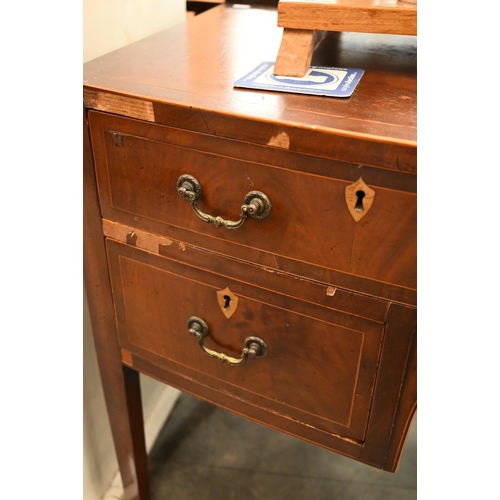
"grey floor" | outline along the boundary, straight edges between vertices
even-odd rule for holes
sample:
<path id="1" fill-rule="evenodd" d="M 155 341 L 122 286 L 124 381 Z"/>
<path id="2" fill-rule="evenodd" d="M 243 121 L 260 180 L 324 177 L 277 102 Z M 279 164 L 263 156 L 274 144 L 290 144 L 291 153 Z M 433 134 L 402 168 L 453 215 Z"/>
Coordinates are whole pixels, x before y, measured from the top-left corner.
<path id="1" fill-rule="evenodd" d="M 275 431 L 184 394 L 182 394 L 150 453 L 150 475 L 152 500 L 227 500 L 231 499 L 296 500 L 415 500 L 417 496 L 416 468 L 417 462 L 416 420 L 412 426 L 399 468 L 395 474 L 381 471 Z"/>

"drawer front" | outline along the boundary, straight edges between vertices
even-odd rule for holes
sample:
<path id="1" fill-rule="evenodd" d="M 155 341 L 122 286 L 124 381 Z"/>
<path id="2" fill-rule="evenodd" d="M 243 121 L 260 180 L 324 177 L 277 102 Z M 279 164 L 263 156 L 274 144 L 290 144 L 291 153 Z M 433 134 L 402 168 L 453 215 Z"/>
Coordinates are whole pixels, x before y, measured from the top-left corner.
<path id="1" fill-rule="evenodd" d="M 162 367 L 268 411 L 277 413 L 322 430 L 362 442 L 365 435 L 372 399 L 384 327 L 383 323 L 314 304 L 271 290 L 272 286 L 263 288 L 150 253 L 107 239 L 108 252 L 120 343 L 123 348 Z M 205 355 L 195 337 L 188 333 L 187 320 L 193 316 L 201 318 L 209 327 L 209 334 L 204 340 L 204 346 L 212 351 L 230 356 L 235 360 L 240 358 L 247 337 L 259 337 L 268 347 L 267 356 L 260 358 L 250 358 L 242 365 L 232 366 Z M 243 266 L 228 259 L 227 267 Z"/>
<path id="2" fill-rule="evenodd" d="M 381 288 L 387 284 L 416 290 L 416 193 L 374 185 L 368 186 L 376 191 L 373 203 L 363 218 L 356 222 L 347 207 L 345 190 L 354 182 L 341 178 L 343 169 L 350 177 L 355 166 L 238 142 L 102 114 L 93 112 L 91 116 L 91 127 L 103 217 L 160 234 L 177 229 L 184 230 L 194 238 L 205 237 L 202 245 L 220 252 L 220 243 L 224 241 L 224 253 L 247 259 L 246 249 L 268 252 L 276 256 L 377 281 Z M 249 217 L 239 229 L 229 230 L 202 222 L 194 212 L 189 203 L 177 194 L 177 179 L 184 174 L 194 176 L 202 187 L 203 195 L 197 205 L 204 213 L 237 222 L 246 195 L 253 190 L 266 194 L 272 203 L 272 213 L 264 220 L 255 220 Z"/>

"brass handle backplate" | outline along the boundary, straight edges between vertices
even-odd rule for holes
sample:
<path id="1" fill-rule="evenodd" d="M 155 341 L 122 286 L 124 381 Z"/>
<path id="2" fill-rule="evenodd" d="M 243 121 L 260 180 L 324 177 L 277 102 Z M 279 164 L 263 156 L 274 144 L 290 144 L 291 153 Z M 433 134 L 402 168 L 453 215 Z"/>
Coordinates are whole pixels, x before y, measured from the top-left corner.
<path id="1" fill-rule="evenodd" d="M 268 197 L 263 193 L 259 191 L 251 191 L 247 193 L 244 199 L 244 203 L 241 207 L 240 219 L 236 221 L 227 220 L 219 216 L 212 216 L 201 211 L 197 205 L 197 202 L 202 199 L 203 195 L 202 187 L 198 180 L 190 175 L 186 174 L 179 177 L 176 186 L 179 195 L 190 203 L 195 213 L 202 221 L 213 224 L 217 227 L 223 227 L 227 229 L 237 229 L 243 225 L 248 216 L 261 221 L 270 215 L 272 209 L 272 205 Z"/>
<path id="2" fill-rule="evenodd" d="M 202 319 L 195 316 L 190 316 L 187 321 L 187 325 L 189 334 L 195 336 L 202 350 L 209 356 L 218 359 L 221 363 L 226 363 L 232 366 L 238 366 L 244 364 L 249 357 L 261 358 L 266 356 L 268 352 L 268 348 L 265 342 L 261 339 L 257 337 L 249 337 L 245 339 L 244 345 L 240 358 L 234 358 L 207 348 L 204 344 L 204 340 L 209 334 L 209 329 L 207 324 Z"/>

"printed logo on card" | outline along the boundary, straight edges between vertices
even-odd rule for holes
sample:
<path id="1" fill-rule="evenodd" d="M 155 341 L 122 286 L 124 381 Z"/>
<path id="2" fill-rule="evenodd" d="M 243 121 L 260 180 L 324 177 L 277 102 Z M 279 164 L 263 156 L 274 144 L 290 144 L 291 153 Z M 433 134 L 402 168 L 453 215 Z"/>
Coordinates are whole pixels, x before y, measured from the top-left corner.
<path id="1" fill-rule="evenodd" d="M 286 92 L 339 97 L 349 97 L 354 90 L 364 72 L 362 69 L 311 67 L 304 77 L 299 78 L 284 76 L 278 76 L 274 74 L 274 62 L 264 62 L 245 76 L 233 84 L 238 87 Z"/>

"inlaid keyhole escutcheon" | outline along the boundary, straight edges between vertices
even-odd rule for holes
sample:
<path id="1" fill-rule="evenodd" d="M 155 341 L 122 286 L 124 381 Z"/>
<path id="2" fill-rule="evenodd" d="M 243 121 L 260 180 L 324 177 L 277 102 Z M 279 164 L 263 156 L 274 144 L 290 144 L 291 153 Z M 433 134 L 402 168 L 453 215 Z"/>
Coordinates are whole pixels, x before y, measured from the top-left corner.
<path id="1" fill-rule="evenodd" d="M 360 212 L 364 211 L 363 200 L 363 199 L 365 196 L 365 192 L 361 190 L 359 190 L 356 192 L 357 200 L 356 204 L 354 208 L 354 209 L 359 212 Z"/>
<path id="2" fill-rule="evenodd" d="M 354 183 L 345 188 L 345 198 L 348 210 L 355 221 L 357 222 L 366 215 L 372 206 L 376 192 L 364 183 L 362 177 Z"/>
<path id="3" fill-rule="evenodd" d="M 218 303 L 224 315 L 229 318 L 233 315 L 236 310 L 238 303 L 238 297 L 232 293 L 230 289 L 226 287 L 224 290 L 217 291 L 217 297 Z"/>

